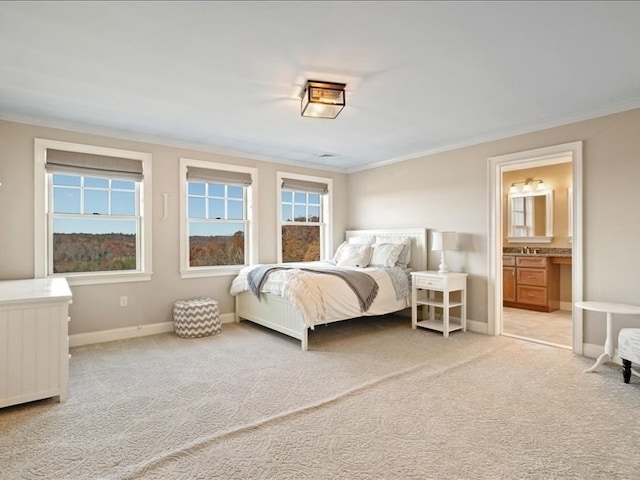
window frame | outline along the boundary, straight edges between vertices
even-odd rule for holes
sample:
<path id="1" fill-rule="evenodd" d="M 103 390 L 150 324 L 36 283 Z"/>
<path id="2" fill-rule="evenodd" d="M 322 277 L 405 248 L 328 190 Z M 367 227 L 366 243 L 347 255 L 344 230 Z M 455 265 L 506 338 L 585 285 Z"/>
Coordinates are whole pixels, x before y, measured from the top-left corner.
<path id="1" fill-rule="evenodd" d="M 331 178 L 322 177 L 310 175 L 297 174 L 288 172 L 277 171 L 276 178 L 277 218 L 278 218 L 277 231 L 277 263 L 283 263 L 282 243 L 282 227 L 285 225 L 316 225 L 316 222 L 285 222 L 282 218 L 282 185 L 283 179 L 291 179 L 319 183 L 323 183 L 327 185 L 328 193 L 320 195 L 320 221 L 318 224 L 320 228 L 320 260 L 327 260 L 333 257 L 332 247 L 333 247 L 332 239 L 333 211 L 333 182 Z"/>
<path id="2" fill-rule="evenodd" d="M 149 153 L 37 138 L 34 142 L 34 272 L 34 278 L 65 277 L 70 285 L 81 285 L 149 281 L 152 274 L 152 242 L 151 237 L 152 199 L 151 154 Z M 46 171 L 46 157 L 48 149 L 137 160 L 142 163 L 143 179 L 135 184 L 139 195 L 137 208 L 139 216 L 138 230 L 139 240 L 136 252 L 136 270 L 52 273 L 52 260 L 51 255 L 53 244 L 52 228 L 53 214 L 50 210 L 53 192 L 52 173 Z M 90 173 L 85 176 L 91 177 Z"/>
<path id="3" fill-rule="evenodd" d="M 256 168 L 241 166 L 237 165 L 211 162 L 187 158 L 180 158 L 179 167 L 180 189 L 180 272 L 181 278 L 193 278 L 237 275 L 241 269 L 248 265 L 253 265 L 257 263 L 258 254 L 257 231 L 257 209 L 254 204 L 258 196 L 258 177 Z M 246 219 L 245 244 L 245 265 L 189 266 L 189 231 L 187 173 L 189 167 L 249 174 L 252 179 L 251 185 L 246 187 L 245 196 Z"/>

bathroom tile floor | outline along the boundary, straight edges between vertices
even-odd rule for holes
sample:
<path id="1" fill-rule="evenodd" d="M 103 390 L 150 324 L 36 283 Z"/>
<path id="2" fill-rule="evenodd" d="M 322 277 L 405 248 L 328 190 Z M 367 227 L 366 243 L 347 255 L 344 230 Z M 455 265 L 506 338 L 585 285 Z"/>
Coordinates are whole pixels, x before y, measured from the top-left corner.
<path id="1" fill-rule="evenodd" d="M 503 333 L 518 336 L 569 347 L 572 345 L 572 313 L 569 311 L 559 310 L 549 313 L 532 311 L 507 307 L 503 307 Z"/>

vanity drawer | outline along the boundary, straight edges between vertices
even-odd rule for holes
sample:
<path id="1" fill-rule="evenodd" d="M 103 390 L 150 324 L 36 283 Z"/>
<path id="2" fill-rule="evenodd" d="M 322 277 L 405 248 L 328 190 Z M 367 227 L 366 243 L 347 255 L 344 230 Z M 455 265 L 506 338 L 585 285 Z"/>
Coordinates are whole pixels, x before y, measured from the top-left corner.
<path id="1" fill-rule="evenodd" d="M 547 272 L 545 269 L 525 268 L 517 268 L 517 284 L 540 286 L 547 286 Z"/>
<path id="2" fill-rule="evenodd" d="M 523 286 L 518 285 L 517 290 L 517 302 L 525 304 L 528 304 L 544 306 L 547 304 L 547 290 L 545 287 Z"/>
<path id="3" fill-rule="evenodd" d="M 516 265 L 515 260 L 515 256 L 511 255 L 504 255 L 502 259 L 502 262 L 503 266 L 514 266 Z"/>
<path id="4" fill-rule="evenodd" d="M 516 260 L 518 267 L 528 267 L 541 268 L 545 268 L 547 264 L 547 257 L 536 257 L 518 256 Z"/>

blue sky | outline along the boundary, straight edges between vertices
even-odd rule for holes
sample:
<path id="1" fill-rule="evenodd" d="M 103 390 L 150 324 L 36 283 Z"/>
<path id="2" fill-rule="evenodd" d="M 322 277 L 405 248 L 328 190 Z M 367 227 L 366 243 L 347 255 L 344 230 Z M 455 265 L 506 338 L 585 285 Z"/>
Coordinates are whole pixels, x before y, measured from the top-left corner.
<path id="1" fill-rule="evenodd" d="M 113 233 L 136 234 L 136 221 L 123 219 L 111 220 L 102 215 L 109 215 L 109 206 L 112 215 L 127 216 L 135 216 L 135 182 L 124 180 L 112 180 L 109 190 L 109 179 L 94 177 L 84 177 L 84 189 L 81 189 L 81 176 L 73 175 L 54 174 L 53 205 L 56 214 L 77 214 L 92 215 L 81 220 L 76 218 L 54 218 L 54 233 L 77 233 L 100 234 Z M 231 235 L 238 231 L 244 231 L 243 219 L 243 189 L 239 186 L 227 186 L 226 196 L 224 185 L 189 182 L 189 216 L 196 221 L 190 223 L 190 235 Z M 200 219 L 225 218 L 229 220 L 239 220 L 239 222 L 223 223 L 196 222 Z M 82 205 L 82 191 L 84 195 L 84 205 Z"/>

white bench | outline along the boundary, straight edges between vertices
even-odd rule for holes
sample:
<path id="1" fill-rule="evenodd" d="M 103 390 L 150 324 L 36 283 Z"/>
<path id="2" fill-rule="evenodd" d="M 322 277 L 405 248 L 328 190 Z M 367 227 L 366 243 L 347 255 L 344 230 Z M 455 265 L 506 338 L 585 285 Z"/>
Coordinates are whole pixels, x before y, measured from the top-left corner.
<path id="1" fill-rule="evenodd" d="M 632 371 L 631 367 L 633 363 L 640 366 L 640 328 L 622 328 L 619 333 L 618 342 L 618 355 L 621 359 L 623 364 L 623 377 L 625 383 L 629 383 L 631 377 Z"/>

